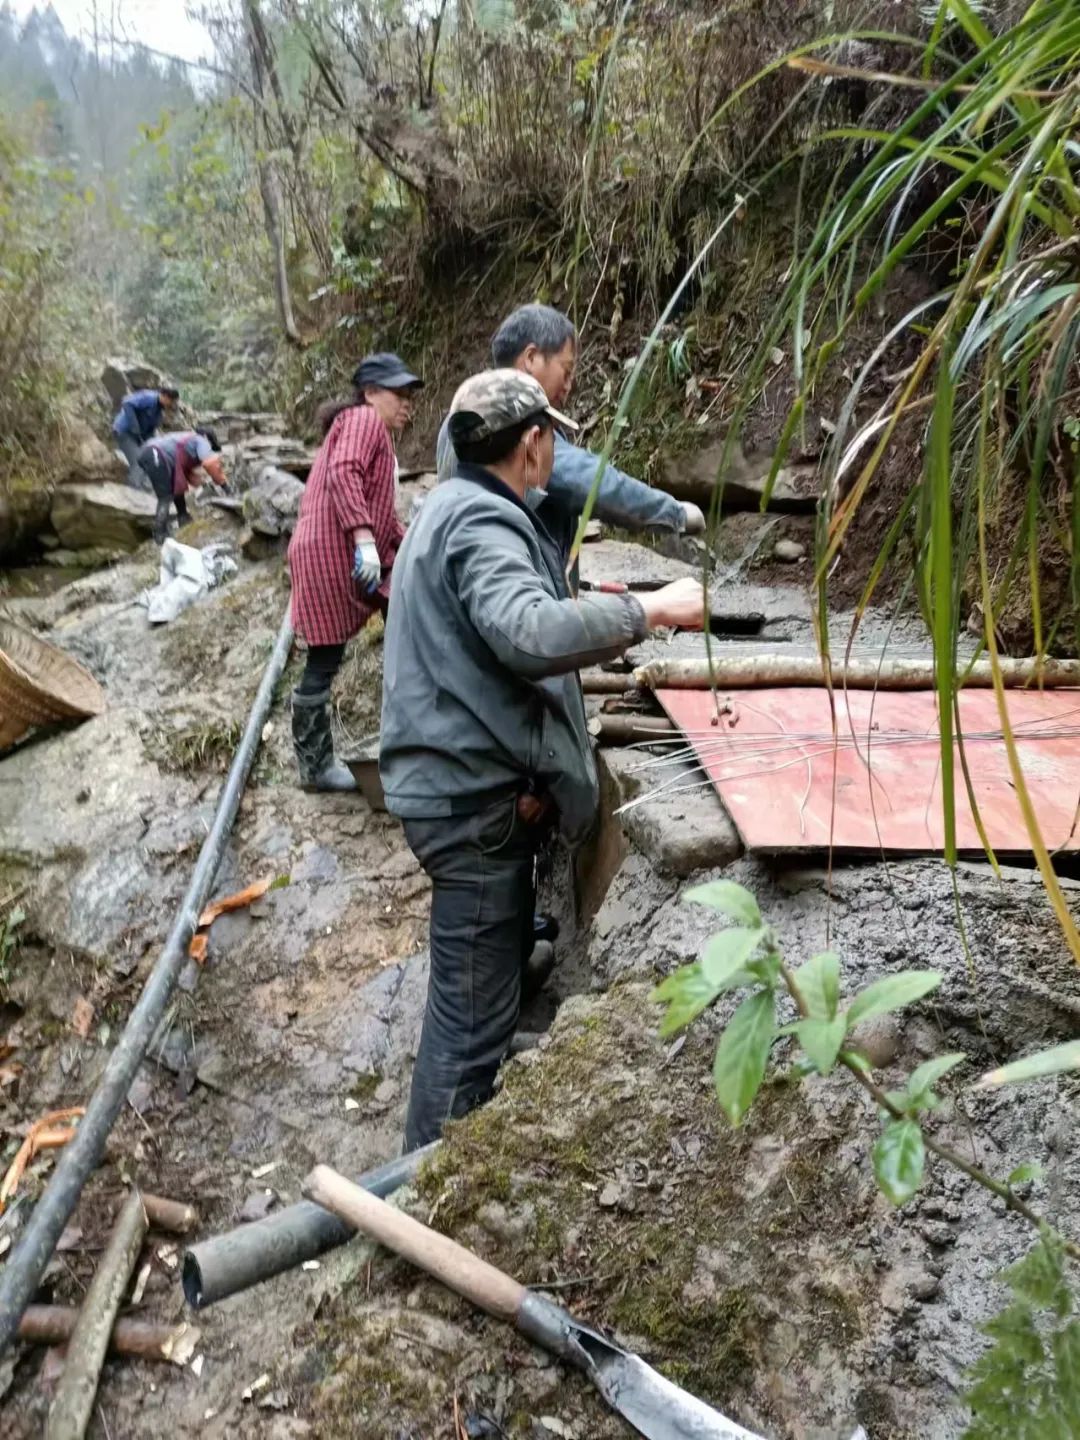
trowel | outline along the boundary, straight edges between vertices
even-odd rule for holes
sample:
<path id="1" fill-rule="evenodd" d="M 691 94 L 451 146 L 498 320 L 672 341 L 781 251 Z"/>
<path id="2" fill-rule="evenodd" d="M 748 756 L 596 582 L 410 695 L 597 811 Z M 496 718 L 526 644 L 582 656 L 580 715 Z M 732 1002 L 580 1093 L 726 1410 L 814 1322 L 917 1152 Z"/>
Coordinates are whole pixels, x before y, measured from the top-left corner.
<path id="1" fill-rule="evenodd" d="M 569 1312 L 514 1280 L 447 1237 L 437 1233 L 346 1179 L 329 1167 L 320 1164 L 310 1174 L 302 1187 L 305 1195 L 358 1230 L 403 1257 L 496 1318 L 512 1323 L 526 1337 L 580 1370 L 590 1379 L 607 1403 L 647 1440 L 763 1440 L 661 1376 L 642 1360 L 576 1320 Z"/>

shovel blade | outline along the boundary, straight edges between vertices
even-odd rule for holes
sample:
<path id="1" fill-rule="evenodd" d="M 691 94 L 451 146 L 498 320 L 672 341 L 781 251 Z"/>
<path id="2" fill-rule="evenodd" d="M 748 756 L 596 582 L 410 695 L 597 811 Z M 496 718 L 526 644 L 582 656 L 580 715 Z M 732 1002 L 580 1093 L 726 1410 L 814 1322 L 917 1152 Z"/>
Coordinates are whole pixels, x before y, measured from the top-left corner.
<path id="1" fill-rule="evenodd" d="M 580 1336 L 580 1340 L 592 1359 L 591 1379 L 607 1403 L 648 1440 L 762 1440 L 697 1398 L 666 1379 L 638 1357 L 607 1344 L 600 1350 L 592 1336 Z"/>
<path id="2" fill-rule="evenodd" d="M 582 1371 L 590 1379 L 607 1403 L 647 1440 L 763 1440 L 672 1383 L 640 1359 L 575 1319 L 570 1313 L 543 1296 L 531 1291 L 522 1303 L 516 1317 L 517 1328 L 535 1342 Z"/>

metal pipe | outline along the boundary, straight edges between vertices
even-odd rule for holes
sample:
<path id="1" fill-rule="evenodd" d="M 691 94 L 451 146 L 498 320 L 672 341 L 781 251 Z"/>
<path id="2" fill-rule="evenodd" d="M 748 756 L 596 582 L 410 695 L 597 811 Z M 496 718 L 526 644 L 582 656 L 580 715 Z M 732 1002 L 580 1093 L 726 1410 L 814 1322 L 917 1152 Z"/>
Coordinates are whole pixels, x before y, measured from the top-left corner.
<path id="1" fill-rule="evenodd" d="M 196 1311 L 304 1263 L 349 1241 L 356 1233 L 353 1228 L 326 1209 L 306 1199 L 252 1224 L 245 1224 L 232 1231 L 195 1244 L 184 1252 L 182 1280 L 187 1301 Z M 414 1179 L 422 1163 L 437 1150 L 437 1141 L 362 1174 L 356 1184 L 382 1199 Z"/>
<path id="2" fill-rule="evenodd" d="M 102 1078 L 23 1234 L 0 1273 L 0 1355 L 15 1337 L 21 1316 L 32 1298 L 61 1234 L 75 1208 L 86 1179 L 102 1158 L 106 1141 L 171 998 L 187 956 L 188 945 L 208 896 L 233 826 L 277 684 L 285 668 L 294 636 L 286 614 L 253 704 L 246 727 L 219 797 L 214 821 L 200 851 L 193 875 L 164 947 L 104 1071 Z"/>

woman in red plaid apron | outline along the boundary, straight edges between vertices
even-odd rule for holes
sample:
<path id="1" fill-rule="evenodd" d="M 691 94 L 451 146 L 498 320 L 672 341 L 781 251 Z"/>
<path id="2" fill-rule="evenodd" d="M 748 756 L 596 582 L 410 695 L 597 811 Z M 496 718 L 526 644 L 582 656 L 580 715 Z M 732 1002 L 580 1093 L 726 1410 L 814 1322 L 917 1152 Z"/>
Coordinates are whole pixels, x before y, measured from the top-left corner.
<path id="1" fill-rule="evenodd" d="M 385 615 L 394 560 L 404 532 L 396 513 L 396 465 L 393 438 L 409 422 L 413 392 L 423 384 L 395 354 L 368 355 L 354 374 L 355 400 L 324 417 L 325 437 L 306 485 L 288 557 L 292 580 L 291 623 L 308 647 L 305 672 L 292 698 L 293 738 L 303 788 L 323 790 L 354 790 L 352 774 L 334 758 L 329 709 L 331 683 L 343 659 L 346 642 L 359 632 L 377 610 Z"/>

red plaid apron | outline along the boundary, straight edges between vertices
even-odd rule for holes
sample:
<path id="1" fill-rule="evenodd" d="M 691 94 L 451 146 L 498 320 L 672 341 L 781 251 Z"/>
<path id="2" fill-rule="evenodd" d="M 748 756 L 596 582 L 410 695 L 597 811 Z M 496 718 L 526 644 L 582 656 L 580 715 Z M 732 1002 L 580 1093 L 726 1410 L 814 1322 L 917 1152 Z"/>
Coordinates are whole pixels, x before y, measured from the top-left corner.
<path id="1" fill-rule="evenodd" d="M 287 554 L 292 578 L 291 616 L 294 629 L 310 645 L 341 644 L 357 633 L 379 606 L 362 595 L 352 575 L 355 546 L 352 531 L 365 526 L 372 530 L 383 567 L 383 579 L 378 593 L 385 599 L 389 595 L 390 574 L 404 531 L 395 511 L 394 452 L 389 432 L 370 405 L 349 407 L 336 418 L 316 458 L 301 502 L 298 523 Z"/>

